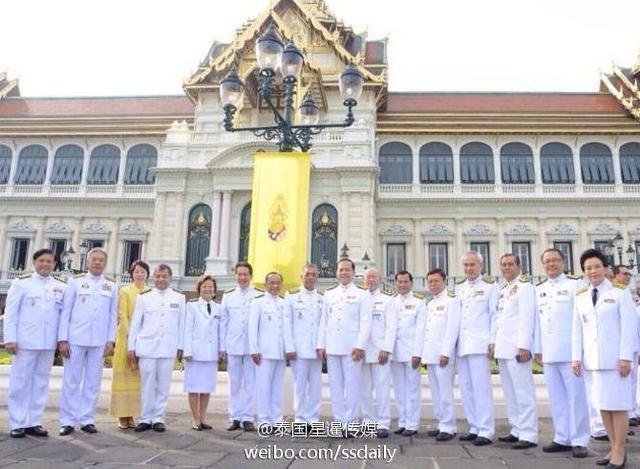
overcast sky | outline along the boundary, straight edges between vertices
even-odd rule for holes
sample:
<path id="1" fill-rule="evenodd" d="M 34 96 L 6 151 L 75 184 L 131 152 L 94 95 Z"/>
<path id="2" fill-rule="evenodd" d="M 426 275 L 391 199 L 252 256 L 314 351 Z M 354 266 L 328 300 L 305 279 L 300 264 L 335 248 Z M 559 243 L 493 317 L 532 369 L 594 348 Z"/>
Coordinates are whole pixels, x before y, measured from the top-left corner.
<path id="1" fill-rule="evenodd" d="M 633 65 L 640 51 L 640 0 L 326 0 L 335 16 L 358 31 L 367 30 L 370 39 L 389 37 L 390 91 L 595 91 L 598 87 L 598 68 L 608 68 L 612 60 L 624 65 Z M 2 2 L 0 25 L 0 67 L 19 79 L 22 96 L 65 96 L 182 94 L 181 81 L 194 70 L 207 52 L 212 40 L 230 41 L 236 28 L 268 6 L 270 0 L 17 0 Z"/>

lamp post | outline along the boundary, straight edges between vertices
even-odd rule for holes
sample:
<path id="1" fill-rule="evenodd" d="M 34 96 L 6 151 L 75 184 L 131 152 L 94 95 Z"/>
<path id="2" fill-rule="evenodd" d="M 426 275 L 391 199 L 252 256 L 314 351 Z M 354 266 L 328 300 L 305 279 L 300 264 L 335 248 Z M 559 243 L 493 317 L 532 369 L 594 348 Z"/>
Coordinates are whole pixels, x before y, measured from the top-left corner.
<path id="1" fill-rule="evenodd" d="M 292 151 L 297 148 L 304 152 L 310 150 L 312 137 L 327 128 L 343 128 L 351 126 L 354 122 L 353 107 L 355 107 L 363 89 L 364 78 L 352 62 L 340 75 L 338 86 L 343 99 L 343 105 L 348 109 L 343 123 L 319 124 L 319 109 L 309 91 L 305 94 L 298 108 L 298 115 L 295 125 L 293 119 L 294 110 L 293 106 L 294 98 L 297 93 L 298 77 L 304 62 L 304 57 L 290 39 L 285 46 L 272 23 L 256 43 L 256 56 L 260 70 L 258 74 L 258 94 L 274 115 L 275 125 L 258 127 L 247 127 L 239 128 L 234 126 L 234 116 L 242 102 L 245 85 L 233 68 L 220 83 L 220 96 L 224 112 L 223 124 L 226 131 L 232 132 L 243 131 L 253 132 L 255 136 L 264 138 L 268 141 L 277 140 L 280 151 Z M 283 112 L 280 112 L 273 99 L 276 95 L 283 95 Z M 276 75 L 279 70 L 283 77 L 281 86 L 276 84 Z"/>
<path id="2" fill-rule="evenodd" d="M 623 264 L 623 238 L 622 234 L 618 231 L 612 240 L 612 244 L 616 251 L 618 255 L 619 264 Z"/>
<path id="3" fill-rule="evenodd" d="M 68 250 L 64 251 L 61 256 L 63 270 L 66 272 L 70 272 L 72 269 L 71 270 L 73 259 L 74 254 L 75 256 L 75 251 L 72 246 L 68 249 Z"/>
<path id="4" fill-rule="evenodd" d="M 630 243 L 626 251 L 628 264 L 630 270 L 633 270 L 636 265 L 635 259 L 636 251 L 632 246 Z"/>

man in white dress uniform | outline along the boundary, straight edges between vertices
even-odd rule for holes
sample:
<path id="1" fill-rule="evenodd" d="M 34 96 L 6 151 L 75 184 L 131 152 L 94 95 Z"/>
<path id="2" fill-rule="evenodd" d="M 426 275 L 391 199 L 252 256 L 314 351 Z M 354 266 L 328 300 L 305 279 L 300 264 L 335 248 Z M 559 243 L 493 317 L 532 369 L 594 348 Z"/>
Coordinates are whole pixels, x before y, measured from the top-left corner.
<path id="1" fill-rule="evenodd" d="M 469 426 L 469 432 L 458 437 L 462 441 L 472 441 L 475 446 L 491 445 L 495 427 L 491 375 L 489 365 L 489 343 L 492 318 L 496 311 L 499 293 L 498 286 L 490 278 L 481 276 L 484 261 L 481 255 L 474 251 L 469 251 L 461 258 L 466 279 L 456 285 L 455 293 L 461 302 L 461 323 L 457 349 L 459 381 L 465 415 Z"/>
<path id="2" fill-rule="evenodd" d="M 421 393 L 420 356 L 423 344 L 422 335 L 418 328 L 420 324 L 424 324 L 424 319 L 426 312 L 426 307 L 424 299 L 412 291 L 413 275 L 407 271 L 400 271 L 395 274 L 396 300 L 398 304 L 398 326 L 394 350 L 392 355 L 391 368 L 393 387 L 398 416 L 398 428 L 394 433 L 406 436 L 413 436 L 418 432 L 421 404 Z"/>
<path id="3" fill-rule="evenodd" d="M 137 360 L 140 371 L 141 383 L 141 413 L 138 424 L 135 428 L 136 433 L 152 429 L 157 432 L 165 432 L 165 411 L 170 388 L 174 359 L 182 355 L 185 317 L 185 295 L 170 288 L 172 272 L 168 265 L 160 264 L 154 269 L 153 276 L 154 288 L 138 295 L 131 323 L 128 340 L 128 355 L 130 360 Z"/>
<path id="4" fill-rule="evenodd" d="M 255 397 L 255 365 L 249 352 L 248 327 L 251 303 L 253 299 L 265 292 L 250 285 L 253 271 L 252 266 L 246 262 L 238 262 L 235 267 L 235 273 L 236 287 L 225 292 L 222 301 L 221 342 L 221 350 L 227 354 L 227 369 L 229 378 L 230 392 L 228 406 L 230 424 L 226 430 L 233 431 L 242 428 L 246 431 L 254 431 Z"/>
<path id="5" fill-rule="evenodd" d="M 573 374 L 571 367 L 571 341 L 574 293 L 581 283 L 577 277 L 564 274 L 565 264 L 564 253 L 554 248 L 549 248 L 542 253 L 541 259 L 547 278 L 536 286 L 536 309 L 538 314 L 536 324 L 536 339 L 534 347 L 536 361 L 543 364 L 543 371 L 549 395 L 552 417 L 555 433 L 551 443 L 543 447 L 543 451 L 549 453 L 572 451 L 574 457 L 583 458 L 587 456 L 587 448 L 589 437 L 589 418 L 584 379 Z"/>
<path id="6" fill-rule="evenodd" d="M 511 429 L 509 434 L 498 439 L 502 442 L 513 443 L 513 449 L 526 449 L 537 446 L 538 428 L 535 392 L 531 363 L 535 328 L 535 288 L 521 272 L 520 261 L 516 255 L 509 253 L 503 255 L 499 261 L 504 280 L 501 286 L 497 310 L 492 319 L 490 346 L 490 355 L 497 359 L 507 410 L 508 418 Z"/>
<path id="7" fill-rule="evenodd" d="M 55 264 L 55 254 L 49 249 L 40 249 L 33 254 L 34 273 L 23 275 L 13 281 L 7 295 L 5 313 L 3 324 L 4 332 L 5 350 L 12 355 L 7 402 L 11 438 L 23 438 L 26 434 L 34 436 L 45 437 L 49 434 L 42 426 L 42 414 L 46 404 L 50 375 L 57 343 L 58 323 L 62 308 L 63 294 L 66 284 L 50 276 Z"/>
<path id="8" fill-rule="evenodd" d="M 290 364 L 294 377 L 294 421 L 299 423 L 304 422 L 308 424 L 319 421 L 319 415 L 321 400 L 321 386 L 322 360 L 317 356 L 316 346 L 322 308 L 322 295 L 316 289 L 318 270 L 316 265 L 310 263 L 303 266 L 301 276 L 302 286 L 285 294 L 285 306 L 288 314 L 291 319 L 292 333 L 296 358 Z"/>
<path id="9" fill-rule="evenodd" d="M 350 430 L 348 424 L 357 421 L 361 392 L 361 374 L 365 345 L 370 332 L 371 322 L 370 316 L 362 307 L 363 298 L 365 291 L 353 283 L 355 264 L 349 258 L 341 258 L 336 265 L 338 285 L 326 290 L 323 299 L 323 306 L 317 342 L 317 349 L 320 356 L 326 359 L 334 422 L 342 422 L 347 437 L 353 436 L 354 430 Z"/>
<path id="10" fill-rule="evenodd" d="M 436 268 L 426 274 L 426 281 L 429 291 L 434 296 L 427 304 L 427 310 L 424 327 L 423 342 L 421 357 L 421 363 L 426 364 L 432 398 L 433 412 L 438 423 L 436 428 L 428 431 L 426 435 L 434 437 L 438 441 L 447 441 L 453 439 L 456 433 L 456 424 L 453 388 L 454 384 L 456 344 L 458 338 L 460 323 L 460 303 L 453 293 L 448 292 L 446 288 L 446 273 L 441 269 Z"/>
<path id="11" fill-rule="evenodd" d="M 364 284 L 368 291 L 364 296 L 364 311 L 371 315 L 371 331 L 365 346 L 365 359 L 362 370 L 362 398 L 361 405 L 364 423 L 377 423 L 377 438 L 385 438 L 389 437 L 390 413 L 389 397 L 391 380 L 389 359 L 394 347 L 397 330 L 397 319 L 399 303 L 389 294 L 380 290 L 380 274 L 375 268 L 368 268 L 364 274 Z M 375 405 L 371 396 L 375 394 Z"/>
<path id="12" fill-rule="evenodd" d="M 284 299 L 279 295 L 283 277 L 277 272 L 270 272 L 265 277 L 266 293 L 255 298 L 251 305 L 249 324 L 249 348 L 252 359 L 256 365 L 256 403 L 258 426 L 267 424 L 272 427 L 278 422 L 282 420 L 283 379 L 287 360 L 295 360 L 296 356 L 294 348 L 290 318 L 285 308 Z"/>
<path id="13" fill-rule="evenodd" d="M 63 307 L 58 330 L 58 348 L 64 359 L 64 371 L 60 409 L 60 436 L 66 436 L 73 432 L 75 424 L 80 424 L 82 432 L 97 433 L 94 421 L 94 413 L 99 393 L 103 366 L 103 356 L 109 354 L 113 349 L 115 341 L 117 317 L 117 289 L 114 281 L 105 277 L 103 273 L 107 262 L 107 254 L 102 248 L 94 248 L 87 253 L 88 273 L 79 275 L 69 280 L 64 296 Z"/>

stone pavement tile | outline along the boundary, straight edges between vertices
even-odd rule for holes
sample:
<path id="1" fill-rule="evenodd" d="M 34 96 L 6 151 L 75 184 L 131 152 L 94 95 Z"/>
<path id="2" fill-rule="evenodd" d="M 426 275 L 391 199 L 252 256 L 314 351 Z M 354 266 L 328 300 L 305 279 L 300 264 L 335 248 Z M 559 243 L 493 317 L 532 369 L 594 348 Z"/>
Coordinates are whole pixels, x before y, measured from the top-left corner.
<path id="1" fill-rule="evenodd" d="M 16 453 L 46 444 L 46 441 L 29 437 L 20 439 L 6 438 L 0 441 L 0 461 L 1 461 Z M 12 458 L 16 460 L 20 458 Z"/>
<path id="2" fill-rule="evenodd" d="M 116 463 L 143 463 L 160 454 L 163 450 L 155 448 L 141 448 L 133 446 L 123 446 L 121 447 L 110 447 L 96 450 L 86 453 L 80 460 L 84 462 L 99 463 L 105 462 Z"/>
<path id="3" fill-rule="evenodd" d="M 497 458 L 473 459 L 451 459 L 444 458 L 440 459 L 437 459 L 437 468 L 440 469 L 504 469 L 506 467 L 501 459 Z M 561 469 L 565 468 L 557 468 Z"/>
<path id="4" fill-rule="evenodd" d="M 228 454 L 223 458 L 215 463 L 215 468 L 224 469 L 254 468 L 261 469 L 280 469 L 287 468 L 291 463 L 291 461 L 287 459 L 275 460 L 277 459 L 262 459 L 250 460 L 246 458 L 244 452 L 234 453 Z"/>
<path id="5" fill-rule="evenodd" d="M 165 449 L 183 449 L 202 441 L 202 437 L 168 430 L 163 433 L 159 433 L 152 430 L 140 434 L 140 438 L 136 440 L 136 446 Z M 192 432 L 195 433 L 202 433 L 200 432 Z"/>
<path id="6" fill-rule="evenodd" d="M 581 460 L 569 458 L 504 458 L 503 461 L 508 469 L 565 469 L 598 468 L 595 464 L 595 459 L 591 458 L 586 458 Z"/>
<path id="7" fill-rule="evenodd" d="M 162 452 L 148 461 L 149 464 L 156 464 L 168 466 L 183 465 L 187 466 L 206 467 L 211 466 L 227 455 L 225 452 L 186 451 L 180 450 L 168 450 Z"/>
<path id="8" fill-rule="evenodd" d="M 319 460 L 303 460 L 299 459 L 292 462 L 288 469 L 324 469 L 328 467 L 342 469 L 361 469 L 363 466 L 363 461 L 355 459 L 353 460 L 341 460 L 339 459 L 335 461 Z"/>
<path id="9" fill-rule="evenodd" d="M 400 456 L 396 456 L 391 463 L 389 463 L 383 460 L 370 460 L 366 462 L 366 468 L 369 469 L 397 468 L 410 469 L 436 469 L 440 466 L 436 466 L 435 458 L 427 457 L 428 458 L 420 457 L 411 457 L 411 458 Z"/>
<path id="10" fill-rule="evenodd" d="M 2 466 L 3 468 L 12 469 L 84 469 L 87 464 L 58 461 L 33 460 L 23 460 L 6 466 Z"/>
<path id="11" fill-rule="evenodd" d="M 107 462 L 105 463 L 100 463 L 95 465 L 91 465 L 89 469 L 136 469 L 140 468 L 149 469 L 168 469 L 168 466 L 156 465 L 152 465 L 152 464 L 140 466 L 139 465 L 116 463 L 111 463 Z M 173 469 L 180 469 L 175 467 L 170 468 Z M 192 467 L 188 469 L 193 469 Z"/>
<path id="12" fill-rule="evenodd" d="M 461 445 L 453 443 L 433 444 L 435 443 L 417 443 L 419 444 L 407 445 L 402 445 L 402 455 L 406 457 L 430 457 L 441 458 L 445 457 L 450 458 L 470 458 L 470 456 Z"/>
<path id="13" fill-rule="evenodd" d="M 77 443 L 71 441 L 67 442 L 55 441 L 51 441 L 38 446 L 22 451 L 18 453 L 20 459 L 43 459 L 69 461 L 77 461 L 88 453 L 88 450 Z"/>

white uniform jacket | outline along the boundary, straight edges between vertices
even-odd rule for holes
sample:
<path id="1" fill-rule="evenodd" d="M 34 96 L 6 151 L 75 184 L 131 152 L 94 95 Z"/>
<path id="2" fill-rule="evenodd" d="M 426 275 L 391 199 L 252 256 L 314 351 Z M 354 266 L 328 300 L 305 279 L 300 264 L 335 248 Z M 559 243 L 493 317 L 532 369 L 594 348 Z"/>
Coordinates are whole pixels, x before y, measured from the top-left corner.
<path id="1" fill-rule="evenodd" d="M 285 309 L 284 298 L 268 293 L 259 296 L 252 301 L 249 322 L 249 349 L 251 354 L 260 353 L 262 359 L 285 360 L 285 353 L 295 352 L 291 330 L 290 318 Z"/>
<path id="2" fill-rule="evenodd" d="M 36 273 L 15 278 L 12 283 L 7 295 L 5 313 L 3 322 L 5 343 L 13 342 L 18 344 L 18 349 L 35 350 L 55 350 L 57 343 L 58 325 L 63 303 L 63 293 L 67 285 L 51 276 L 43 277 Z"/>
<path id="3" fill-rule="evenodd" d="M 422 351 L 420 355 L 422 364 L 438 364 L 441 355 L 451 359 L 455 357 L 455 350 L 459 332 L 461 315 L 460 302 L 456 296 L 445 289 L 429 301 L 426 306 L 427 309 L 424 330 Z"/>
<path id="4" fill-rule="evenodd" d="M 135 308 L 130 327 L 128 342 L 128 351 L 134 350 L 137 357 L 148 358 L 171 358 L 176 356 L 177 350 L 183 348 L 183 333 L 185 309 L 185 295 L 170 288 L 162 290 L 154 289 L 139 294 L 135 304 Z"/>
<path id="5" fill-rule="evenodd" d="M 96 277 L 88 273 L 70 279 L 65 290 L 63 300 L 63 307 L 58 330 L 58 341 L 66 341 L 74 345 L 92 347 L 104 346 L 106 342 L 115 342 L 117 321 L 117 300 L 118 294 L 115 282 L 107 279 L 102 275 Z"/>
<path id="6" fill-rule="evenodd" d="M 565 363 L 571 361 L 571 342 L 573 318 L 573 310 L 575 291 L 581 283 L 578 279 L 569 277 L 563 273 L 554 279 L 547 279 L 537 285 L 536 290 L 536 308 L 537 314 L 534 353 L 542 353 L 544 363 Z"/>
<path id="7" fill-rule="evenodd" d="M 317 359 L 317 354 L 316 349 L 318 333 L 322 311 L 322 306 L 323 296 L 315 290 L 308 291 L 303 286 L 285 294 L 285 307 L 292 326 L 292 333 L 297 359 Z"/>
<path id="8" fill-rule="evenodd" d="M 378 358 L 380 351 L 393 352 L 396 338 L 397 330 L 399 304 L 394 297 L 378 289 L 373 292 L 367 291 L 363 297 L 363 306 L 365 311 L 371 315 L 371 325 L 370 334 L 365 346 L 365 363 L 378 363 Z"/>
<path id="9" fill-rule="evenodd" d="M 605 278 L 598 287 L 598 296 L 596 306 L 592 305 L 592 286 L 585 288 L 578 289 L 574 300 L 573 327 L 572 360 L 582 361 L 586 370 L 610 370 L 617 369 L 619 360 L 633 361 L 635 351 L 637 335 L 637 318 L 631 294 L 628 289 L 615 286 Z"/>
<path id="10" fill-rule="evenodd" d="M 220 340 L 221 308 L 220 304 L 214 301 L 210 301 L 211 314 L 207 309 L 207 301 L 201 298 L 189 301 L 186 306 L 184 333 L 183 356 L 190 357 L 195 361 L 217 361 L 219 356 Z"/>
<path id="11" fill-rule="evenodd" d="M 456 296 L 460 298 L 461 306 L 461 323 L 457 349 L 458 356 L 464 356 L 472 354 L 486 354 L 490 340 L 491 326 L 491 320 L 496 311 L 499 292 L 498 286 L 490 278 L 479 276 L 472 280 L 468 279 L 456 285 L 455 292 Z"/>
<path id="12" fill-rule="evenodd" d="M 424 328 L 419 331 L 420 326 L 424 327 L 426 312 L 426 305 L 424 299 L 416 295 L 411 291 L 404 295 L 396 294 L 394 297 L 398 303 L 398 325 L 396 337 L 396 341 L 393 353 L 392 360 L 396 362 L 410 362 L 412 358 L 421 356 L 423 341 Z"/>
<path id="13" fill-rule="evenodd" d="M 249 341 L 248 336 L 249 318 L 251 303 L 254 298 L 260 295 L 264 294 L 264 292 L 249 285 L 247 288 L 236 287 L 225 292 L 221 303 L 222 309 L 222 318 L 221 331 L 222 345 L 220 350 L 233 355 L 249 355 Z"/>
<path id="14" fill-rule="evenodd" d="M 495 359 L 514 359 L 520 348 L 532 352 L 533 348 L 535 328 L 535 288 L 523 275 L 510 282 L 506 282 L 500 290 L 497 312 L 492 318 L 491 339 L 490 343 L 495 344 Z"/>
<path id="15" fill-rule="evenodd" d="M 352 283 L 346 285 L 340 285 L 327 289 L 323 297 L 323 306 L 316 348 L 325 349 L 327 354 L 334 355 L 350 355 L 354 348 L 364 349 L 367 340 L 369 336 L 371 324 L 371 315 L 364 311 L 362 303 L 365 290 Z"/>

